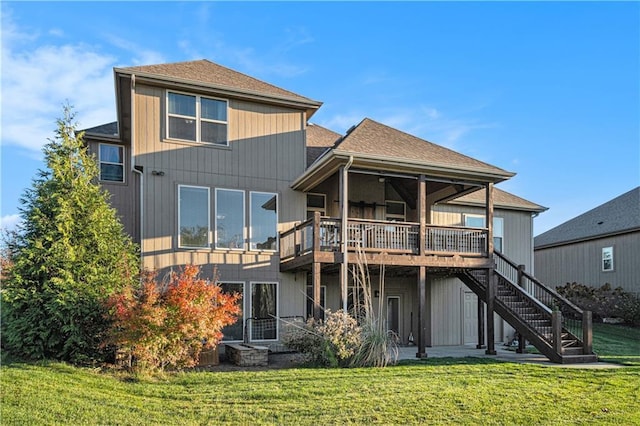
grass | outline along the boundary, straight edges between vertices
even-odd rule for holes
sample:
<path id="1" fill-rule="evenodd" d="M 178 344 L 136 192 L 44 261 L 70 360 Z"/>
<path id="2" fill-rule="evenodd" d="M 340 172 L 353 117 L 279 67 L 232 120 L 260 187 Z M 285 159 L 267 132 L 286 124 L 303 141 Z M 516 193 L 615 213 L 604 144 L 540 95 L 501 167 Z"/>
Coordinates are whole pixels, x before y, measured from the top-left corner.
<path id="1" fill-rule="evenodd" d="M 605 359 L 633 364 L 626 368 L 590 370 L 498 362 L 490 359 L 432 359 L 411 361 L 383 369 L 323 369 L 309 368 L 257 371 L 180 373 L 144 378 L 136 378 L 114 373 L 74 367 L 59 363 L 33 363 L 11 362 L 2 366 L 0 380 L 1 390 L 0 421 L 3 425 L 18 424 L 231 424 L 299 424 L 372 423 L 395 424 L 419 423 L 492 424 L 640 424 L 640 357 L 630 345 L 639 330 L 598 325 L 593 345 L 606 351 Z"/>
<path id="2" fill-rule="evenodd" d="M 593 323 L 593 345 L 594 351 L 598 354 L 601 361 L 620 363 L 625 365 L 640 366 L 640 328 L 634 328 L 625 326 L 599 323 Z"/>

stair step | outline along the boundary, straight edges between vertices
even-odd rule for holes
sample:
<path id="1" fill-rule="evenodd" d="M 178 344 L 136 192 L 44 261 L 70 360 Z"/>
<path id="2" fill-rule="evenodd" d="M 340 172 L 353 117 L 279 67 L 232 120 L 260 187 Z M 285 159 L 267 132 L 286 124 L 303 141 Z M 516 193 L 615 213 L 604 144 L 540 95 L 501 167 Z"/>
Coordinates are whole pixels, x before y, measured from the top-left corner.
<path id="1" fill-rule="evenodd" d="M 593 363 L 598 361 L 598 358 L 596 354 L 565 355 L 566 354 L 561 357 L 561 363 L 564 364 L 587 363 Z"/>
<path id="2" fill-rule="evenodd" d="M 583 348 L 581 347 L 570 347 L 568 348 L 564 348 L 563 350 L 563 354 L 564 356 L 571 355 L 583 355 Z"/>

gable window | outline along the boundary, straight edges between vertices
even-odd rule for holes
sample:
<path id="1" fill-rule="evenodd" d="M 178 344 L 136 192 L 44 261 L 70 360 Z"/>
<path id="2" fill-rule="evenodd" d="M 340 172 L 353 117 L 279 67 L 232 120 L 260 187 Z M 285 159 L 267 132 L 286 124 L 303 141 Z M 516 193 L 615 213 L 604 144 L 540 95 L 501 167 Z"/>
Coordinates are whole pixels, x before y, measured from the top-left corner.
<path id="1" fill-rule="evenodd" d="M 118 145 L 104 144 L 99 144 L 99 151 L 100 181 L 116 182 L 124 182 L 124 147 Z"/>
<path id="2" fill-rule="evenodd" d="M 250 250 L 264 250 L 275 251 L 277 248 L 277 226 L 278 222 L 277 207 L 277 194 L 273 193 L 257 192 L 250 192 Z"/>
<path id="3" fill-rule="evenodd" d="M 614 270 L 613 255 L 613 247 L 605 247 L 603 248 L 602 249 L 602 271 L 612 271 Z"/>
<path id="4" fill-rule="evenodd" d="M 315 212 L 320 212 L 321 216 L 326 216 L 326 196 L 323 194 L 307 193 L 307 219 L 312 218 Z"/>
<path id="5" fill-rule="evenodd" d="M 178 224 L 179 229 L 178 240 L 178 246 L 182 248 L 205 248 L 209 246 L 209 188 L 183 185 L 178 185 L 179 196 L 178 211 Z"/>
<path id="6" fill-rule="evenodd" d="M 244 309 L 237 319 L 235 323 L 225 326 L 222 330 L 223 336 L 222 341 L 244 341 Z M 242 306 L 244 297 L 244 282 L 224 282 L 219 284 L 224 294 L 239 294 L 241 298 L 238 303 Z"/>
<path id="7" fill-rule="evenodd" d="M 406 221 L 406 204 L 403 202 L 385 200 L 386 209 L 385 216 L 385 220 L 392 221 Z"/>
<path id="8" fill-rule="evenodd" d="M 250 332 L 251 340 L 276 340 L 278 336 L 277 329 L 278 304 L 277 285 L 276 283 L 251 282 L 251 298 L 250 302 L 251 310 L 251 321 Z"/>
<path id="9" fill-rule="evenodd" d="M 498 251 L 502 253 L 504 250 L 504 222 L 503 218 L 497 217 L 493 217 L 493 236 L 494 250 Z M 485 228 L 485 216 L 469 214 L 465 214 L 464 217 L 465 226 L 468 227 L 481 228 Z"/>
<path id="10" fill-rule="evenodd" d="M 213 98 L 174 92 L 167 92 L 167 138 L 228 146 L 227 129 L 227 101 Z"/>
<path id="11" fill-rule="evenodd" d="M 244 201 L 245 193 L 241 190 L 216 189 L 215 192 L 215 247 L 226 249 L 244 249 L 245 206 Z"/>

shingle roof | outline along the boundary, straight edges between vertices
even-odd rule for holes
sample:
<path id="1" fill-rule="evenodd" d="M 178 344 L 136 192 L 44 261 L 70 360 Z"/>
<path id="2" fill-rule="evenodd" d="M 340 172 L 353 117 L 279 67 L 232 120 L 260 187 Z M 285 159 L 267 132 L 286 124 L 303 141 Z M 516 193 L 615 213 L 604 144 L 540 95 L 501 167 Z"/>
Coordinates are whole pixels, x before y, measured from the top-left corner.
<path id="1" fill-rule="evenodd" d="M 307 157 L 307 166 L 311 165 L 316 159 L 329 149 L 341 138 L 340 134 L 321 126 L 310 123 L 307 127 L 306 135 Z"/>
<path id="2" fill-rule="evenodd" d="M 556 227 L 534 238 L 534 247 L 538 248 L 600 237 L 624 232 L 636 229 L 640 230 L 640 186 L 626 193 L 619 196 Z"/>
<path id="3" fill-rule="evenodd" d="M 100 135 L 109 136 L 118 136 L 118 123 L 114 121 L 115 122 L 108 123 L 90 128 L 81 130 L 88 134 Z"/>
<path id="4" fill-rule="evenodd" d="M 491 165 L 401 131 L 382 124 L 368 118 L 365 118 L 336 145 L 335 151 L 342 151 L 400 158 L 407 160 L 460 169 L 472 169 L 483 172 L 502 174 L 510 176 L 514 174 Z"/>
<path id="5" fill-rule="evenodd" d="M 117 69 L 118 71 L 130 73 L 143 73 L 191 81 L 197 83 L 209 85 L 222 86 L 239 90 L 260 93 L 266 95 L 293 100 L 298 102 L 320 104 L 320 103 L 309 98 L 297 94 L 212 62 L 208 60 L 203 59 L 192 61 L 129 67 Z"/>
<path id="6" fill-rule="evenodd" d="M 494 186 L 493 196 L 494 206 L 502 208 L 535 212 L 542 212 L 547 210 L 547 208 L 517 196 Z M 480 189 L 480 190 L 470 193 L 449 201 L 449 203 L 457 204 L 476 205 L 485 206 L 485 194 L 484 189 Z"/>

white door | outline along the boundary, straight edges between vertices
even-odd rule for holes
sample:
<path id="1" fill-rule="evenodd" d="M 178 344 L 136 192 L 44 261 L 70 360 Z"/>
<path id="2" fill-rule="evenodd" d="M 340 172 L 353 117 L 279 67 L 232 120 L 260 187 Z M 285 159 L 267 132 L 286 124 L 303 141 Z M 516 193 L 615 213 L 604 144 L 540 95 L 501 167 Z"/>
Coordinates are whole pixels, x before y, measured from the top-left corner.
<path id="1" fill-rule="evenodd" d="M 463 306 L 462 313 L 463 311 L 462 326 L 463 330 L 462 334 L 463 338 L 462 344 L 477 344 L 478 337 L 477 332 L 477 306 L 478 300 L 476 295 L 472 291 L 462 288 L 462 302 Z"/>

